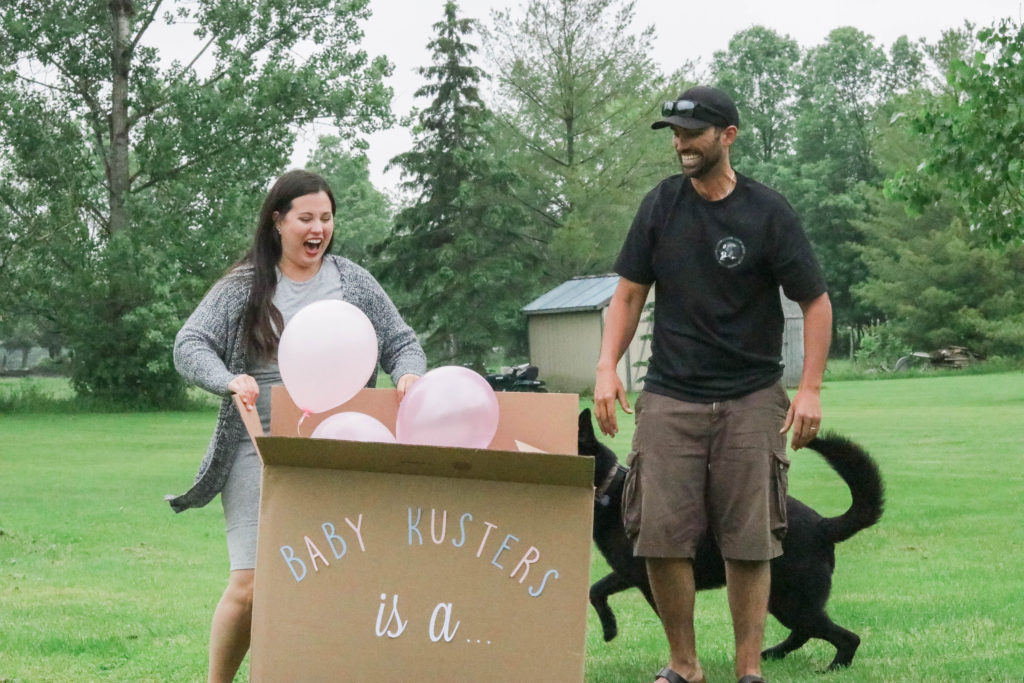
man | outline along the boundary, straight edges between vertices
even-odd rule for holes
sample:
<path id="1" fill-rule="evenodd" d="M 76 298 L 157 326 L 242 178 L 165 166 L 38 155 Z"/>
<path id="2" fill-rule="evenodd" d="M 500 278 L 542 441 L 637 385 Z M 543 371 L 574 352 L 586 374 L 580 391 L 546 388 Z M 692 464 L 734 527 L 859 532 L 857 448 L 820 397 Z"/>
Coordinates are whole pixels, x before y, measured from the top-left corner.
<path id="1" fill-rule="evenodd" d="M 769 561 L 780 554 L 785 527 L 786 470 L 785 433 L 792 428 L 792 447 L 799 450 L 813 438 L 821 422 L 820 390 L 831 334 L 831 307 L 822 274 L 795 212 L 780 194 L 732 170 L 729 153 L 739 128 L 739 113 L 727 94 L 710 87 L 694 87 L 665 105 L 654 129 L 669 127 L 683 173 L 665 179 L 644 198 L 614 267 L 621 278 L 609 306 L 596 375 L 595 412 L 602 432 L 613 437 L 617 431 L 616 402 L 632 413 L 616 367 L 636 331 L 650 286 L 656 289 L 652 352 L 643 393 L 637 401 L 636 426 L 623 505 L 623 518 L 636 555 L 646 558 L 651 586 L 669 644 L 671 660 L 656 680 L 671 683 L 699 683 L 705 680 L 695 646 L 693 560 L 700 535 L 714 532 L 725 559 L 728 597 L 736 643 L 735 673 L 741 683 L 760 682 L 760 659 L 770 586 Z M 783 319 L 779 287 L 803 309 L 805 354 L 800 384 L 791 404 L 780 383 Z"/>

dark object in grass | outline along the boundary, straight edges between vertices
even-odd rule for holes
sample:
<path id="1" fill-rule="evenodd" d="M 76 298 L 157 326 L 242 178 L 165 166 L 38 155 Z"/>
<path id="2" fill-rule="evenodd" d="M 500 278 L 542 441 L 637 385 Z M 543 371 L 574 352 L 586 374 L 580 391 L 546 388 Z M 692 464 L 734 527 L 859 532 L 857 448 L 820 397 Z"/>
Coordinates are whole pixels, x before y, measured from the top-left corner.
<path id="1" fill-rule="evenodd" d="M 835 624 L 826 613 L 825 607 L 830 593 L 835 562 L 834 545 L 877 523 L 882 514 L 884 487 L 877 465 L 861 447 L 849 440 L 833 433 L 821 435 L 809 443 L 807 447 L 819 452 L 850 488 L 853 503 L 846 512 L 836 517 L 824 518 L 811 508 L 792 497 L 787 497 L 788 531 L 782 542 L 783 555 L 771 561 L 771 589 L 768 611 L 792 632 L 785 640 L 761 653 L 764 659 L 781 659 L 813 638 L 825 639 L 838 650 L 828 670 L 849 666 L 861 641 L 856 634 Z M 608 603 L 608 596 L 636 586 L 656 611 L 643 559 L 634 557 L 621 520 L 621 498 L 626 469 L 618 464 L 615 454 L 595 437 L 589 409 L 579 415 L 578 454 L 595 457 L 595 498 L 593 540 L 613 571 L 590 587 L 590 601 L 601 620 L 605 642 L 617 636 L 615 616 Z M 713 535 L 707 534 L 699 544 L 694 562 L 694 579 L 697 590 L 719 588 L 725 585 L 724 561 Z"/>

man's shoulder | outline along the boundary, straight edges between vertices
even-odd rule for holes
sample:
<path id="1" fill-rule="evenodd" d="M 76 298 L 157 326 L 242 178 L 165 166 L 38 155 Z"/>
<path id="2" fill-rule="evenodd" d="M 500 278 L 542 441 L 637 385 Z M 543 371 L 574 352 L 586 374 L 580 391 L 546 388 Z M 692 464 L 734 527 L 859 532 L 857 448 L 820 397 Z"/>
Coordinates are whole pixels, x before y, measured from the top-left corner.
<path id="1" fill-rule="evenodd" d="M 662 180 L 651 190 L 649 194 L 654 195 L 665 193 L 675 193 L 682 189 L 685 185 L 689 183 L 689 179 L 683 174 L 679 173 L 667 177 Z"/>
<path id="2" fill-rule="evenodd" d="M 670 205 L 674 204 L 679 198 L 686 196 L 685 189 L 690 180 L 684 175 L 680 173 L 665 178 L 647 192 L 642 201 L 641 208 L 645 207 L 649 211 L 659 211 Z"/>
<path id="3" fill-rule="evenodd" d="M 752 200 L 761 202 L 767 204 L 780 206 L 792 211 L 792 206 L 782 193 L 767 185 L 750 177 L 737 172 L 736 174 L 738 179 L 745 191 Z"/>

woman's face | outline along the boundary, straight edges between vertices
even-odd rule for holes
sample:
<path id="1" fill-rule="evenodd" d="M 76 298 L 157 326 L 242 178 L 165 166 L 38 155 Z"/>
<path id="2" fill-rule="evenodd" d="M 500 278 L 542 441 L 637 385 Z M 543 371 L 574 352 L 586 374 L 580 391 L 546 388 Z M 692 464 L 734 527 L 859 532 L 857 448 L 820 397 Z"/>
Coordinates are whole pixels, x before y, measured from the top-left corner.
<path id="1" fill-rule="evenodd" d="M 327 194 L 322 192 L 304 195 L 294 199 L 290 210 L 285 215 L 275 215 L 276 226 L 281 236 L 282 254 L 278 265 L 284 275 L 295 281 L 306 281 L 318 272 L 324 254 L 333 234 L 333 219 L 330 200 Z"/>

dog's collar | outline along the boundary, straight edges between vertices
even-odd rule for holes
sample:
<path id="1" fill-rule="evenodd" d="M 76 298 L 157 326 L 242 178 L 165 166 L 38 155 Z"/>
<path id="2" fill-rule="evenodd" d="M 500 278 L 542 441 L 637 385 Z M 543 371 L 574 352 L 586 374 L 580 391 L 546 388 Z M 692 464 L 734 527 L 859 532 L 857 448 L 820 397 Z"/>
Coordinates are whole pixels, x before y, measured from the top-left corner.
<path id="1" fill-rule="evenodd" d="M 616 466 L 610 470 L 601 484 L 595 491 L 595 501 L 606 508 L 610 503 L 610 498 L 607 494 L 608 490 L 618 474 L 622 472 L 624 476 L 627 469 L 616 462 Z"/>

